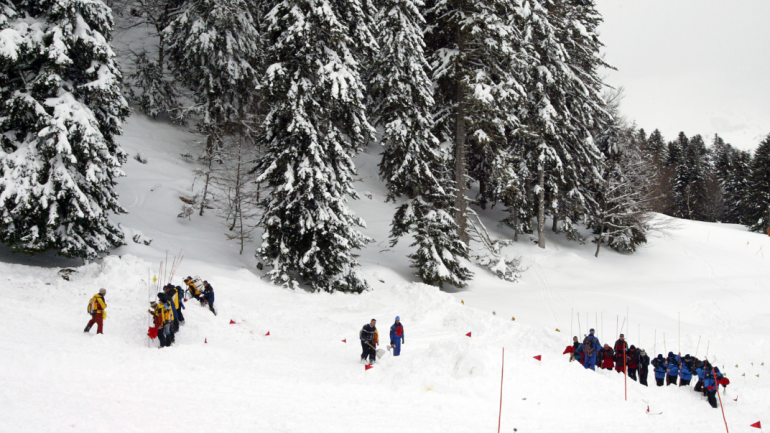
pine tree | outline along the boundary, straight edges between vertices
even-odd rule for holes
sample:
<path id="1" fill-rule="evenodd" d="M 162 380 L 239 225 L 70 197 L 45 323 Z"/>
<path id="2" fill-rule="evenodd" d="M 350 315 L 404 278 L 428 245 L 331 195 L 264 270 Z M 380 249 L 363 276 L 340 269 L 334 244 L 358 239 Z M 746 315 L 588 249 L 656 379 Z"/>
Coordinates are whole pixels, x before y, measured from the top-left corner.
<path id="1" fill-rule="evenodd" d="M 12 3 L 3 1 L 0 20 L 3 33 L 4 48 L 0 54 L 0 90 L 3 102 L 0 106 L 0 205 L 2 212 L 0 223 L 0 240 L 14 250 L 31 253 L 54 249 L 64 256 L 91 259 L 123 243 L 123 232 L 109 220 L 109 213 L 124 213 L 114 189 L 117 178 L 124 175 L 120 168 L 127 156 L 114 138 L 121 133 L 121 124 L 130 112 L 120 92 L 121 76 L 110 44 L 112 25 L 111 11 L 99 0 L 26 0 Z"/>
<path id="2" fill-rule="evenodd" d="M 751 163 L 751 169 L 745 215 L 745 220 L 750 230 L 757 232 L 764 232 L 770 230 L 770 134 L 760 143 L 754 154 Z"/>
<path id="3" fill-rule="evenodd" d="M 681 149 L 680 161 L 675 170 L 674 189 L 674 216 L 681 218 L 697 220 L 707 220 L 705 209 L 708 195 L 706 186 L 708 170 L 706 158 L 706 146 L 701 136 L 697 135 L 688 140 L 681 132 L 674 149 Z"/>
<path id="4" fill-rule="evenodd" d="M 521 96 L 519 61 L 517 52 L 520 36 L 514 25 L 518 2 L 514 0 L 432 0 L 427 2 L 426 15 L 427 23 L 426 40 L 436 91 L 436 134 L 441 141 L 451 146 L 453 150 L 455 188 L 455 218 L 461 241 L 468 243 L 467 200 L 465 196 L 469 174 L 479 180 L 482 200 L 493 198 L 490 190 L 494 183 L 508 184 L 507 179 L 494 179 L 493 173 L 510 173 L 503 168 L 498 170 L 489 166 L 504 161 L 506 134 L 518 126 L 516 104 Z M 470 162 L 468 156 L 473 154 L 480 156 Z"/>
<path id="5" fill-rule="evenodd" d="M 724 222 L 748 225 L 749 221 L 746 216 L 747 212 L 748 198 L 751 192 L 750 185 L 751 164 L 752 158 L 749 152 L 736 150 L 730 161 L 730 168 L 724 183 L 724 194 L 725 210 L 723 218 Z"/>
<path id="6" fill-rule="evenodd" d="M 418 0 L 384 0 L 377 19 L 379 51 L 375 58 L 372 69 L 375 73 L 371 80 L 375 102 L 374 115 L 377 123 L 383 126 L 382 144 L 384 148 L 380 165 L 380 175 L 385 181 L 389 192 L 387 200 L 395 202 L 396 198 L 407 196 L 411 200 L 398 208 L 392 224 L 392 246 L 402 235 L 412 232 L 418 249 L 411 255 L 412 265 L 423 282 L 440 286 L 446 282 L 461 288 L 473 274 L 459 262 L 469 258 L 467 245 L 460 241 L 456 223 L 452 218 L 454 186 L 446 170 L 446 161 L 440 149 L 438 139 L 431 133 L 434 126 L 431 111 L 433 105 L 432 84 L 427 74 L 429 68 L 425 59 L 422 32 L 424 20 L 418 8 L 424 4 Z"/>
<path id="7" fill-rule="evenodd" d="M 602 164 L 602 156 L 594 143 L 591 131 L 607 121 L 599 94 L 603 86 L 597 70 L 606 65 L 599 56 L 600 43 L 595 28 L 601 20 L 591 1 L 560 1 L 528 0 L 523 3 L 527 18 L 524 27 L 526 52 L 530 54 L 531 63 L 528 68 L 526 118 L 527 131 L 531 136 L 525 157 L 535 165 L 530 170 L 538 175 L 535 189 L 538 199 L 538 245 L 545 249 L 544 227 L 546 212 L 562 218 L 564 229 L 570 237 L 578 238 L 576 224 L 587 217 L 594 202 L 590 192 L 599 181 L 593 168 Z"/>
<path id="8" fill-rule="evenodd" d="M 261 225 L 265 232 L 257 256 L 273 269 L 269 273 L 273 282 L 296 288 L 298 275 L 314 290 L 359 292 L 368 288 L 366 281 L 355 269 L 357 265 L 353 251 L 364 246 L 370 240 L 354 228 L 365 224 L 347 208 L 346 197 L 358 198 L 352 184 L 355 168 L 352 158 L 374 132 L 366 117 L 364 102 L 364 88 L 360 75 L 361 66 L 355 61 L 361 50 L 376 47 L 376 42 L 362 18 L 365 14 L 358 0 L 282 0 L 266 16 L 268 27 L 267 72 L 261 87 L 269 111 L 261 127 L 260 140 L 265 149 L 255 166 L 258 181 L 269 188 L 261 204 L 264 210 Z"/>
<path id="9" fill-rule="evenodd" d="M 252 4 L 244 0 L 190 0 L 182 5 L 180 11 L 163 31 L 168 43 L 167 53 L 177 79 L 182 86 L 190 90 L 195 104 L 182 110 L 181 118 L 196 114 L 198 130 L 208 135 L 204 160 L 207 164 L 200 207 L 200 216 L 205 209 L 215 147 L 219 146 L 224 136 L 240 134 L 245 127 L 254 122 L 253 115 L 258 94 L 256 90 L 262 54 L 261 35 L 252 14 Z"/>

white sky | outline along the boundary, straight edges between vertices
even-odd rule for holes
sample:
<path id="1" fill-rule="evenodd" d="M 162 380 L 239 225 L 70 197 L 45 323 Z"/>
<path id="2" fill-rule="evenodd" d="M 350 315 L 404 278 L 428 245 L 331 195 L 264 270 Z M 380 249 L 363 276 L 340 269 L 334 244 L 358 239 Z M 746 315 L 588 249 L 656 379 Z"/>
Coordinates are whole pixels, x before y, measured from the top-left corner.
<path id="1" fill-rule="evenodd" d="M 658 127 L 666 140 L 673 140 L 680 130 L 690 136 L 701 134 L 710 140 L 716 132 L 729 143 L 741 149 L 754 149 L 770 131 L 770 0 L 596 0 L 598 10 L 605 18 L 600 30 L 608 62 L 619 70 L 607 72 L 606 81 L 613 86 L 624 86 L 626 95 L 621 106 L 623 112 L 649 133 Z"/>

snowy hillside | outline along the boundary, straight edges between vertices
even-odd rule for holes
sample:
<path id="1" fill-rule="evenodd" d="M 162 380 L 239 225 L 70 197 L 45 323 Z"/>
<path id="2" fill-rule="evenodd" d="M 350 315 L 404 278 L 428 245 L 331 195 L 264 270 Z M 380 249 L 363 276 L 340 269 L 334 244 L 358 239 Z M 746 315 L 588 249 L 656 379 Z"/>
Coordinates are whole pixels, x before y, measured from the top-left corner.
<path id="1" fill-rule="evenodd" d="M 30 258 L 2 252 L 0 405 L 3 409 L 0 431 L 209 432 L 267 431 L 272 432 L 494 432 L 498 417 L 502 347 L 506 349 L 501 431 L 536 432 L 656 431 L 719 432 L 724 430 L 721 414 L 688 389 L 642 387 L 629 380 L 627 402 L 623 400 L 623 377 L 613 372 L 588 372 L 561 353 L 573 336 L 594 326 L 602 344 L 616 339 L 616 321 L 622 323 L 631 343 L 659 353 L 679 350 L 677 317 L 681 313 L 681 351 L 714 360 L 732 381 L 723 400 L 731 431 L 750 431 L 748 425 L 770 414 L 768 342 L 770 293 L 770 239 L 737 226 L 680 221 L 668 236 L 655 238 L 637 253 L 628 257 L 604 248 L 596 259 L 593 244 L 579 245 L 549 232 L 548 248 L 542 251 L 524 235 L 506 254 L 522 256 L 525 270 L 520 283 L 507 283 L 472 265 L 476 277 L 466 289 L 444 292 L 415 282 L 407 263 L 408 239 L 389 249 L 386 232 L 395 206 L 384 203 L 385 189 L 376 177 L 378 150 L 373 145 L 357 158 L 359 200 L 350 207 L 368 223 L 364 233 L 377 241 L 361 252 L 362 271 L 374 289 L 361 295 L 321 294 L 285 290 L 269 284 L 256 267 L 252 244 L 241 257 L 235 244 L 224 239 L 227 230 L 211 212 L 188 220 L 177 218 L 183 197 L 192 192 L 195 164 L 182 156 L 194 135 L 136 114 L 129 119 L 120 142 L 132 157 L 140 151 L 147 165 L 130 158 L 117 191 L 129 214 L 118 217 L 128 244 L 103 261 L 83 266 L 51 256 Z M 148 278 L 157 273 L 159 262 L 181 250 L 185 256 L 174 282 L 189 274 L 209 279 L 217 292 L 218 317 L 188 301 L 184 325 L 172 349 L 148 349 Z M 359 361 L 358 330 L 374 316 L 383 341 L 396 314 L 403 319 L 406 337 L 401 358 L 387 357 L 366 373 Z M 84 335 L 87 300 L 102 287 L 108 289 L 105 335 Z M 486 212 L 486 225 L 500 236 L 511 235 L 496 224 L 494 212 Z M 61 278 L 58 268 L 78 266 L 68 282 Z M 130 240 L 137 233 L 153 240 L 149 246 Z"/>

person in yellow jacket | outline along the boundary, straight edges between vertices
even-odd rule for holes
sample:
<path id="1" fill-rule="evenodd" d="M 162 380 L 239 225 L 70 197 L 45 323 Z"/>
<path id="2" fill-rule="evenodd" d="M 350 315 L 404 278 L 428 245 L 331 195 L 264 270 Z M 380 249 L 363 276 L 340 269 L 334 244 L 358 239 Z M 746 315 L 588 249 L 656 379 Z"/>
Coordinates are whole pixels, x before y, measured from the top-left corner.
<path id="1" fill-rule="evenodd" d="M 175 342 L 175 331 L 173 325 L 174 319 L 175 319 L 173 302 L 170 298 L 168 294 L 162 292 L 157 294 L 159 300 L 159 304 L 162 308 L 163 329 L 159 333 L 163 332 L 166 340 L 166 348 Z"/>
<path id="2" fill-rule="evenodd" d="M 106 308 L 107 306 L 104 298 L 106 294 L 106 289 L 101 288 L 98 294 L 94 295 L 89 302 L 87 313 L 91 314 L 92 318 L 88 323 L 83 332 L 88 333 L 93 325 L 97 323 L 97 334 L 103 334 L 103 319 L 107 318 Z"/>
<path id="3" fill-rule="evenodd" d="M 158 336 L 161 348 L 170 346 L 170 338 L 166 328 L 169 326 L 170 312 L 163 303 L 154 302 L 150 303 L 153 308 L 147 311 L 153 316 L 155 327 L 159 329 Z"/>
<path id="4" fill-rule="evenodd" d="M 201 307 L 206 307 L 206 301 L 202 298 L 203 293 L 194 283 L 192 277 L 188 276 L 184 281 L 187 287 L 187 290 L 190 292 L 191 296 L 200 302 Z"/>

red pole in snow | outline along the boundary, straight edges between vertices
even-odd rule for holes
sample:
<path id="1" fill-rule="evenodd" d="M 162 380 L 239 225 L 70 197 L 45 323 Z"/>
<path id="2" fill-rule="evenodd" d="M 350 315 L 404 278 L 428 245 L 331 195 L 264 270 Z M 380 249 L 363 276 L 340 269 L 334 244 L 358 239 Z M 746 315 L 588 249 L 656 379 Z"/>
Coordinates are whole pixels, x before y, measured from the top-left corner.
<path id="1" fill-rule="evenodd" d="M 716 393 L 719 398 L 721 411 L 722 411 L 723 419 L 724 420 L 727 433 L 729 433 L 729 429 L 726 420 L 724 412 L 723 404 L 722 403 L 721 396 L 718 391 L 718 389 L 719 383 L 717 382 L 717 378 L 714 367 L 712 364 L 712 370 L 713 378 L 715 383 Z"/>
<path id="2" fill-rule="evenodd" d="M 502 350 L 502 360 L 501 381 L 501 385 L 500 406 L 499 412 L 498 427 L 498 433 L 500 433 L 501 423 L 502 400 L 503 394 L 503 388 L 504 366 L 504 347 Z"/>

